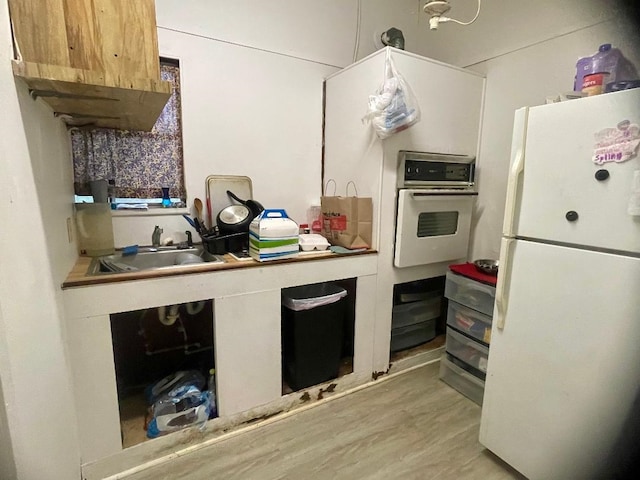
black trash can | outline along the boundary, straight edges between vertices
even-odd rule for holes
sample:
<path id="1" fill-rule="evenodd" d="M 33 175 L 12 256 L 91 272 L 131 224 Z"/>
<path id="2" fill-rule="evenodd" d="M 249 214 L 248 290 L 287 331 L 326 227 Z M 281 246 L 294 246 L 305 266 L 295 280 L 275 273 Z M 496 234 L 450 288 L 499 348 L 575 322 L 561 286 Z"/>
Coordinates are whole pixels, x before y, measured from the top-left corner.
<path id="1" fill-rule="evenodd" d="M 346 290 L 334 284 L 328 283 L 320 283 L 285 289 L 282 290 L 282 333 L 283 373 L 285 380 L 293 390 L 299 390 L 338 377 L 342 348 Z"/>

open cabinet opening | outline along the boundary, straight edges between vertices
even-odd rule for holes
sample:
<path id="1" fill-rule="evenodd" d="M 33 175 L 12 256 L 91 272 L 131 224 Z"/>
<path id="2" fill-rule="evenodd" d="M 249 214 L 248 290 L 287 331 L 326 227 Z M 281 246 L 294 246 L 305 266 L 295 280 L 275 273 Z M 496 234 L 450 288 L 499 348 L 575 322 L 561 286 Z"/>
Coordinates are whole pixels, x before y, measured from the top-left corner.
<path id="1" fill-rule="evenodd" d="M 390 349 L 390 363 L 394 362 L 439 348 L 445 344 L 447 301 L 444 295 L 446 277 L 442 276 L 394 285 L 391 340 Z"/>
<path id="2" fill-rule="evenodd" d="M 173 396 L 171 401 L 182 398 L 180 402 L 174 401 L 176 414 L 164 424 L 157 419 L 149 431 L 150 423 L 154 418 L 152 405 L 166 397 L 167 393 L 183 384 L 194 385 L 201 393 L 215 387 L 210 380 L 210 371 L 215 368 L 214 355 L 213 300 L 208 300 L 186 304 L 171 305 L 114 314 L 110 316 L 123 449 L 188 425 L 189 414 L 193 419 L 193 411 L 188 408 L 196 406 L 192 390 L 184 397 Z M 207 417 L 215 414 L 215 390 L 210 400 L 211 404 Z M 161 389 L 157 383 L 164 379 L 166 388 Z M 160 428 L 159 433 L 153 428 Z"/>
<path id="3" fill-rule="evenodd" d="M 283 372 L 282 391 L 283 395 L 314 386 L 348 374 L 353 372 L 355 310 L 356 278 L 301 286 L 282 290 L 282 364 Z"/>

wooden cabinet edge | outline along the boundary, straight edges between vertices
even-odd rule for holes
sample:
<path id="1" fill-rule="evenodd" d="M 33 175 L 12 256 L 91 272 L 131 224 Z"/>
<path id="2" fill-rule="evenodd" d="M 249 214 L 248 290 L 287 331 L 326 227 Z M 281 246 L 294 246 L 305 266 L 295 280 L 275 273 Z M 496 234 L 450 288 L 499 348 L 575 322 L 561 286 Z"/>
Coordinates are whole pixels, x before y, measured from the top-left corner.
<path id="1" fill-rule="evenodd" d="M 170 96 L 171 90 L 171 83 L 160 79 L 148 78 L 127 78 L 126 80 L 111 78 L 102 72 L 72 68 L 68 67 L 27 62 L 13 59 L 12 66 L 14 75 L 30 80 L 32 82 L 39 80 L 91 86 L 96 86 L 129 90 L 136 90 L 155 93 L 164 93 Z"/>
<path id="2" fill-rule="evenodd" d="M 171 94 L 171 83 L 159 80 L 136 78 L 128 80 L 119 86 L 108 81 L 102 73 L 91 71 L 12 60 L 13 74 L 20 78 L 26 83 L 34 98 L 40 96 L 53 110 L 55 114 L 62 116 L 68 125 L 92 125 L 98 127 L 150 131 L 153 127 Z"/>

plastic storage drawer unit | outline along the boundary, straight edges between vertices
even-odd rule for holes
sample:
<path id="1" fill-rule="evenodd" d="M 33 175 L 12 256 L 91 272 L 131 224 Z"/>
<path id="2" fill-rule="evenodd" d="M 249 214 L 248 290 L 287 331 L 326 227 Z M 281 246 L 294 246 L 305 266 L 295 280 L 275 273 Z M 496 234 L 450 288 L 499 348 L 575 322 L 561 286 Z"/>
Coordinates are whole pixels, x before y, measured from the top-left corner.
<path id="1" fill-rule="evenodd" d="M 441 356 L 440 371 L 439 375 L 441 380 L 479 405 L 482 405 L 485 382 L 454 364 L 446 355 Z"/>
<path id="2" fill-rule="evenodd" d="M 488 316 L 463 306 L 455 302 L 450 301 L 448 306 L 447 325 L 452 327 L 486 344 L 490 344 L 491 332 L 491 325 L 492 319 Z"/>
<path id="3" fill-rule="evenodd" d="M 409 326 L 392 329 L 390 349 L 393 352 L 410 348 L 421 344 L 431 340 L 436 336 L 436 317 L 430 320 Z"/>
<path id="4" fill-rule="evenodd" d="M 446 276 L 445 293 L 445 297 L 458 303 L 478 311 L 492 317 L 496 288 L 451 272 L 447 272 Z"/>
<path id="5" fill-rule="evenodd" d="M 446 352 L 455 357 L 471 368 L 470 371 L 483 380 L 487 370 L 487 364 L 489 349 L 485 346 L 474 340 L 447 327 L 446 340 Z"/>
<path id="6" fill-rule="evenodd" d="M 345 302 L 346 290 L 334 284 L 328 283 L 320 283 L 290 288 L 282 290 L 282 324 L 283 374 L 291 389 L 298 390 L 338 377 L 343 343 L 343 326 L 345 314 Z"/>
<path id="7" fill-rule="evenodd" d="M 440 316 L 440 311 L 441 301 L 440 297 L 435 297 L 430 299 L 421 301 L 394 306 L 392 312 L 392 328 L 398 328 L 416 324 L 430 320 Z"/>

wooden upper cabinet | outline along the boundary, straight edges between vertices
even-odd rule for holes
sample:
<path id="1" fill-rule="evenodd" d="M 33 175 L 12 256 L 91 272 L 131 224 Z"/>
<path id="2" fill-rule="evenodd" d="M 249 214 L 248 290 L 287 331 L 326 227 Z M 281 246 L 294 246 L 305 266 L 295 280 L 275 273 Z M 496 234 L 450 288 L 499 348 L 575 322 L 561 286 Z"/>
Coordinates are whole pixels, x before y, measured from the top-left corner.
<path id="1" fill-rule="evenodd" d="M 151 130 L 170 96 L 171 84 L 160 80 L 160 73 L 154 0 L 9 0 L 14 49 L 13 72 L 27 83 L 33 96 L 41 96 L 69 125 L 93 125 L 100 127 L 140 130 Z"/>

